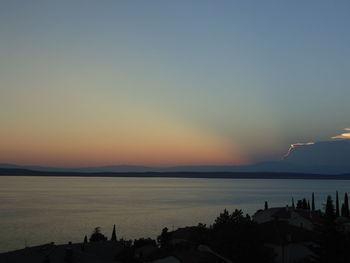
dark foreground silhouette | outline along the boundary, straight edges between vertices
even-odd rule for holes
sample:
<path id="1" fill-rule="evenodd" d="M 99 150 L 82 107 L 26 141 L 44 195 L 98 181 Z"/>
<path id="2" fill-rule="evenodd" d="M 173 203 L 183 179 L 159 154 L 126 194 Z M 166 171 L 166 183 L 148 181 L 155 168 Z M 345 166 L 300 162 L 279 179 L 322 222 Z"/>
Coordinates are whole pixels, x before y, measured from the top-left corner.
<path id="1" fill-rule="evenodd" d="M 96 227 L 89 236 L 85 236 L 82 243 L 77 244 L 57 245 L 53 243 L 11 252 L 0 254 L 0 262 L 41 262 L 45 263 L 60 262 L 129 262 L 133 263 L 150 262 L 191 262 L 195 263 L 224 262 L 258 262 L 262 263 L 275 262 L 310 262 L 341 263 L 350 262 L 350 213 L 348 196 L 346 192 L 341 202 L 337 191 L 334 204 L 332 196 L 328 196 L 322 210 L 315 208 L 314 194 L 311 195 L 311 199 L 291 200 L 291 204 L 284 207 L 269 208 L 268 202 L 264 203 L 263 209 L 257 211 L 252 217 L 237 209 L 230 212 L 225 209 L 215 220 L 212 225 L 199 224 L 195 226 L 180 228 L 173 231 L 164 228 L 156 240 L 149 238 L 142 238 L 133 240 L 118 239 L 115 224 L 109 238 L 103 234 L 100 228 Z"/>

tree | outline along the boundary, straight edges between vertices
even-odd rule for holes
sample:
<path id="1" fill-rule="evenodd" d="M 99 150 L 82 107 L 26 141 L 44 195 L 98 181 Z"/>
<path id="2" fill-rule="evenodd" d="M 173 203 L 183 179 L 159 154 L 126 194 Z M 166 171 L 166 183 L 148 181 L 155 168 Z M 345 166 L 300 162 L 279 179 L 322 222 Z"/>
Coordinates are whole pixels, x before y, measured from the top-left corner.
<path id="1" fill-rule="evenodd" d="M 119 262 L 126 263 L 131 263 L 138 262 L 138 263 L 141 261 L 136 260 L 134 256 L 135 256 L 135 251 L 133 247 L 132 246 L 132 240 L 126 240 L 122 238 L 119 241 L 119 243 L 122 249 L 120 251 L 115 257 L 115 260 Z"/>
<path id="2" fill-rule="evenodd" d="M 168 228 L 166 227 L 164 228 L 163 229 L 161 235 L 157 237 L 157 241 L 160 245 L 160 247 L 164 248 L 168 246 L 169 245 L 170 237 L 170 233 L 168 232 Z"/>
<path id="3" fill-rule="evenodd" d="M 321 263 L 346 263 L 350 262 L 349 243 L 349 238 L 348 234 L 337 231 L 336 226 L 334 222 L 325 221 L 322 225 L 318 226 L 318 234 L 316 240 L 313 241 L 315 245 L 311 247 L 313 254 L 310 258 L 314 259 L 310 262 Z"/>
<path id="4" fill-rule="evenodd" d="M 311 202 L 307 201 L 307 210 L 310 210 L 310 203 Z"/>
<path id="5" fill-rule="evenodd" d="M 295 209 L 294 198 L 292 198 L 292 208 Z"/>
<path id="6" fill-rule="evenodd" d="M 340 215 L 339 206 L 339 202 L 338 191 L 336 191 L 336 215 L 334 216 L 339 217 Z"/>
<path id="7" fill-rule="evenodd" d="M 335 217 L 335 213 L 334 208 L 333 201 L 330 195 L 329 196 L 328 194 L 327 199 L 325 210 L 325 215 L 328 220 L 333 221 L 333 220 Z"/>
<path id="8" fill-rule="evenodd" d="M 349 215 L 350 217 L 349 203 L 348 199 L 348 195 L 349 194 L 345 193 L 344 198 L 344 216 L 348 217 Z"/>
<path id="9" fill-rule="evenodd" d="M 233 262 L 247 263 L 250 262 L 273 262 L 273 254 L 271 250 L 264 246 L 264 242 L 262 239 L 261 231 L 258 224 L 253 221 L 250 217 L 246 215 L 244 217 L 242 210 L 235 209 L 231 214 L 225 209 L 215 221 L 215 222 L 210 229 L 210 237 L 208 241 L 208 246 Z"/>
<path id="10" fill-rule="evenodd" d="M 101 228 L 100 227 L 96 227 L 91 235 L 89 241 L 90 239 L 90 243 L 91 242 L 106 241 L 107 240 L 107 236 L 106 238 L 101 232 Z"/>
<path id="11" fill-rule="evenodd" d="M 228 223 L 230 219 L 230 217 L 229 213 L 227 209 L 223 209 L 225 210 L 221 213 L 220 213 L 219 217 L 216 218 L 214 223 L 213 226 L 217 226 L 223 224 Z"/>
<path id="12" fill-rule="evenodd" d="M 88 240 L 86 235 L 85 234 L 84 241 L 85 244 L 88 243 Z"/>
<path id="13" fill-rule="evenodd" d="M 298 209 L 302 209 L 303 206 L 302 201 L 303 200 L 299 200 L 298 199 L 296 208 Z"/>
<path id="14" fill-rule="evenodd" d="M 303 209 L 307 209 L 307 200 L 304 198 L 303 197 L 302 203 L 302 207 Z"/>
<path id="15" fill-rule="evenodd" d="M 338 229 L 335 219 L 334 207 L 330 196 L 328 196 L 327 199 L 326 211 L 333 211 L 333 215 L 326 217 L 327 219 L 316 225 L 317 235 L 315 240 L 312 241 L 316 244 L 310 247 L 313 254 L 310 258 L 314 259 L 310 262 L 321 263 L 346 263 L 350 262 L 350 252 L 349 248 L 350 244 L 350 237 L 349 233 L 344 232 Z M 332 214 L 332 212 L 327 212 L 330 213 Z"/>
<path id="16" fill-rule="evenodd" d="M 230 222 L 237 223 L 244 221 L 250 221 L 250 219 L 249 215 L 246 215 L 246 217 L 243 216 L 243 211 L 240 209 L 235 209 L 230 216 Z"/>
<path id="17" fill-rule="evenodd" d="M 343 216 L 345 216 L 345 207 L 344 202 L 341 207 L 341 216 L 345 217 Z"/>
<path id="18" fill-rule="evenodd" d="M 304 197 L 302 200 L 298 200 L 297 203 L 297 208 L 300 209 L 306 209 L 308 208 L 307 201 Z"/>
<path id="19" fill-rule="evenodd" d="M 264 208 L 266 210 L 268 210 L 268 203 L 269 202 L 265 201 Z"/>
<path id="20" fill-rule="evenodd" d="M 111 241 L 117 241 L 116 230 L 115 223 L 114 225 L 111 237 Z"/>
<path id="21" fill-rule="evenodd" d="M 314 192 L 312 192 L 312 202 L 311 207 L 312 211 L 315 211 L 315 205 Z"/>
<path id="22" fill-rule="evenodd" d="M 139 239 L 135 239 L 133 243 L 134 248 L 139 248 L 143 246 L 149 245 L 155 247 L 157 246 L 156 241 L 150 238 L 141 238 Z"/>

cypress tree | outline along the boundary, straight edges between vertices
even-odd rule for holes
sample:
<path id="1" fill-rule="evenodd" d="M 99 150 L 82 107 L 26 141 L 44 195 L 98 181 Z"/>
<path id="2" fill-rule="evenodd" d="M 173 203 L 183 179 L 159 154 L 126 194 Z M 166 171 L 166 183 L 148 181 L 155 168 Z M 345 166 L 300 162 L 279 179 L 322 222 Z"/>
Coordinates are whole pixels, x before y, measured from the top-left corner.
<path id="1" fill-rule="evenodd" d="M 312 202 L 311 207 L 312 211 L 315 211 L 315 205 L 314 192 L 312 192 Z"/>
<path id="2" fill-rule="evenodd" d="M 85 244 L 88 243 L 88 240 L 86 235 L 85 234 L 84 241 Z"/>
<path id="3" fill-rule="evenodd" d="M 294 198 L 292 198 L 292 208 L 295 209 Z"/>
<path id="4" fill-rule="evenodd" d="M 336 191 L 336 217 L 339 217 L 340 215 L 339 206 L 339 202 L 338 191 Z"/>
<path id="5" fill-rule="evenodd" d="M 344 200 L 344 216 L 348 216 L 350 215 L 349 206 L 348 195 L 349 194 L 345 193 Z"/>
<path id="6" fill-rule="evenodd" d="M 117 241 L 116 231 L 115 224 L 114 225 L 112 233 L 111 240 L 112 241 Z"/>
<path id="7" fill-rule="evenodd" d="M 303 209 L 307 209 L 307 202 L 305 198 L 303 198 L 302 203 L 302 207 Z"/>
<path id="8" fill-rule="evenodd" d="M 265 201 L 264 208 L 266 210 L 268 210 L 268 205 L 267 201 Z"/>
<path id="9" fill-rule="evenodd" d="M 298 209 L 302 209 L 303 208 L 303 204 L 302 200 L 298 200 L 297 203 L 296 209 L 297 208 Z"/>
<path id="10" fill-rule="evenodd" d="M 341 207 L 341 216 L 343 216 L 344 218 L 345 214 L 345 209 L 344 202 Z"/>
<path id="11" fill-rule="evenodd" d="M 307 204 L 307 210 L 310 210 L 310 203 L 308 199 Z"/>
<path id="12" fill-rule="evenodd" d="M 325 211 L 325 216 L 326 216 L 328 220 L 332 221 L 334 219 L 335 215 L 333 201 L 330 195 L 328 195 L 327 198 L 326 206 Z"/>

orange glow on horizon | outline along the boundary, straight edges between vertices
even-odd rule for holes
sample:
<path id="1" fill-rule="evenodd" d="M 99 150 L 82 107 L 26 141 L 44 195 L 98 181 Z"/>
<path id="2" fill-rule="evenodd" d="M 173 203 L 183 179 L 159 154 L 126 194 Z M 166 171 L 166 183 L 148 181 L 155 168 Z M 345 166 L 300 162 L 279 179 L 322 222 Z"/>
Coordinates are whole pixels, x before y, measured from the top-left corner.
<path id="1" fill-rule="evenodd" d="M 164 167 L 165 166 L 188 165 L 225 165 L 244 164 L 248 161 L 238 156 L 213 146 L 203 145 L 195 143 L 189 147 L 183 144 L 173 145 L 168 145 L 164 148 L 172 147 L 168 150 L 156 145 L 143 146 L 145 148 L 139 148 L 132 146 L 125 148 L 118 147 L 114 149 L 110 146 L 103 145 L 97 146 L 76 145 L 66 146 L 59 149 L 54 146 L 51 148 L 33 148 L 25 150 L 12 150 L 7 148 L 0 150 L 0 157 L 2 162 L 26 165 L 35 165 L 65 167 L 98 166 L 111 165 L 138 165 Z"/>
<path id="2" fill-rule="evenodd" d="M 232 149 L 232 145 L 225 142 L 182 126 L 163 122 L 160 126 L 138 126 L 126 129 L 122 127 L 93 127 L 87 128 L 81 126 L 57 129 L 48 127 L 41 131 L 34 128 L 27 128 L 25 132 L 19 129 L 13 130 L 0 140 L 0 159 L 2 163 L 10 163 L 26 165 L 34 165 L 64 167 L 99 166 L 110 165 L 133 165 L 156 166 L 160 167 L 182 165 L 225 165 L 244 164 L 248 161 L 238 149 Z"/>

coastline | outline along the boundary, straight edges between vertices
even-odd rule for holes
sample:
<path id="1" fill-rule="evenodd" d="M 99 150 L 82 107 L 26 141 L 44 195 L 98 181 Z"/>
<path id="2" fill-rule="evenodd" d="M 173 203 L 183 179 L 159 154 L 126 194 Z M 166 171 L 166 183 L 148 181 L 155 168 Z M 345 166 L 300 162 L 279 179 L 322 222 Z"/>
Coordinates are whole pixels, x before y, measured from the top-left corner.
<path id="1" fill-rule="evenodd" d="M 300 173 L 272 172 L 184 172 L 113 172 L 94 172 L 90 173 L 76 172 L 61 172 L 43 171 L 24 169 L 0 168 L 0 176 L 34 176 L 57 177 L 106 177 L 147 178 L 191 178 L 214 179 L 294 179 L 317 180 L 350 180 L 350 174 L 322 174 Z"/>

